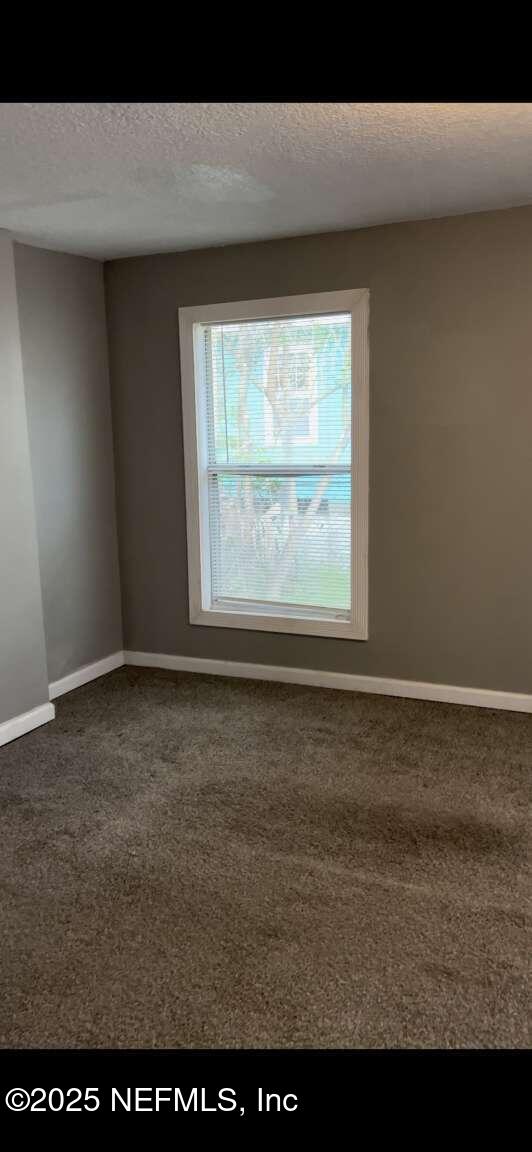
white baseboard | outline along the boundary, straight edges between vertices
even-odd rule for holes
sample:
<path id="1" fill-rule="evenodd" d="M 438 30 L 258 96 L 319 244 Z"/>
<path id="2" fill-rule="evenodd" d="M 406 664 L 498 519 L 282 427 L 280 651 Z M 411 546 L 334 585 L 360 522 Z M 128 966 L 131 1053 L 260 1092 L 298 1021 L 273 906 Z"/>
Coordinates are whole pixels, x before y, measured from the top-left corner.
<path id="1" fill-rule="evenodd" d="M 83 666 L 72 673 L 54 682 L 49 684 L 49 696 L 51 700 L 63 694 L 71 691 L 85 684 L 122 666 L 125 662 L 123 651 L 118 651 L 96 662 Z"/>
<path id="2" fill-rule="evenodd" d="M 369 693 L 436 701 L 472 706 L 532 713 L 532 695 L 485 689 L 333 672 L 329 671 L 207 659 L 185 656 L 142 652 L 124 651 L 125 664 L 215 675 L 274 681 Z"/>
<path id="3" fill-rule="evenodd" d="M 55 707 L 50 703 L 46 703 L 29 711 L 14 717 L 7 721 L 0 724 L 0 746 L 5 744 L 54 719 L 55 715 Z"/>

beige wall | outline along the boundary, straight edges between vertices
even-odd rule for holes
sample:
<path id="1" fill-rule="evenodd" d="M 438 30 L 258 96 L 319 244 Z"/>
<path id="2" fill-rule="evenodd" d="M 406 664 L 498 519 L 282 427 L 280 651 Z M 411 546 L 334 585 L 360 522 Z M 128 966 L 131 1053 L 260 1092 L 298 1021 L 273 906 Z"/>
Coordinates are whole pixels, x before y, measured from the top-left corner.
<path id="1" fill-rule="evenodd" d="M 105 266 L 116 448 L 120 542 L 126 646 L 132 649 L 269 663 L 531 692 L 532 686 L 532 208 L 286 240 L 111 262 Z M 177 323 L 178 306 L 357 287 L 370 287 L 371 408 L 369 642 L 344 641 L 191 626 L 188 622 L 185 512 Z"/>

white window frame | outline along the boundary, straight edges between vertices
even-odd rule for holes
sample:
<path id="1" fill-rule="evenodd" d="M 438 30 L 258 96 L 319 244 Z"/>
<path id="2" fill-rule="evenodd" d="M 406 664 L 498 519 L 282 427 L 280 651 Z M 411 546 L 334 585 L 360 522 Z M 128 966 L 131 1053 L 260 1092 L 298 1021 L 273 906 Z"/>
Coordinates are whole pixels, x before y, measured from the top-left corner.
<path id="1" fill-rule="evenodd" d="M 363 640 L 368 640 L 368 514 L 369 492 L 369 289 L 350 290 L 179 308 L 179 323 L 186 501 L 189 592 L 189 617 L 191 624 Z M 203 377 L 203 358 L 200 347 L 201 325 L 251 320 L 323 315 L 342 312 L 351 314 L 352 427 L 351 560 L 351 603 L 349 617 L 340 619 L 334 611 L 285 606 L 219 603 L 213 606 L 211 596 L 208 490 L 208 458 L 206 396 Z M 304 468 L 306 475 L 323 471 L 317 465 Z M 250 471 L 261 472 L 260 466 L 250 466 Z"/>

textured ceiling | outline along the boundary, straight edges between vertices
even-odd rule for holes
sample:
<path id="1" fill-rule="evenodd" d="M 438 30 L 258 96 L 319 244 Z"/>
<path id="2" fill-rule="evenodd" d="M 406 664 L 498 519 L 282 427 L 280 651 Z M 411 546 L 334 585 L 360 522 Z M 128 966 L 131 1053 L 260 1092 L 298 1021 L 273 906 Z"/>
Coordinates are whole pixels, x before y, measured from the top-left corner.
<path id="1" fill-rule="evenodd" d="M 521 205 L 532 202 L 532 103 L 406 104 L 307 103 L 61 104 L 0 103 L 0 226 L 22 241 L 101 258 L 186 249 Z"/>

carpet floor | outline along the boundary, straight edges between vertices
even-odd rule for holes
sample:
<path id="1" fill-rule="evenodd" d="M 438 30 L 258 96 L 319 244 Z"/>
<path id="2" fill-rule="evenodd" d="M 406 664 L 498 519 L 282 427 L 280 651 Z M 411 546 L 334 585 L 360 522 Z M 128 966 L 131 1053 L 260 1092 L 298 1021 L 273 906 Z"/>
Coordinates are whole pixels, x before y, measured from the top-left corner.
<path id="1" fill-rule="evenodd" d="M 57 700 L 57 720 L 0 749 L 2 982 L 0 1045 L 17 1047 L 528 1047 L 527 914 L 529 898 L 528 849 L 532 716 L 304 687 L 124 668 Z"/>

